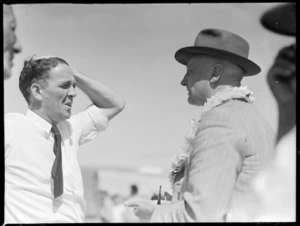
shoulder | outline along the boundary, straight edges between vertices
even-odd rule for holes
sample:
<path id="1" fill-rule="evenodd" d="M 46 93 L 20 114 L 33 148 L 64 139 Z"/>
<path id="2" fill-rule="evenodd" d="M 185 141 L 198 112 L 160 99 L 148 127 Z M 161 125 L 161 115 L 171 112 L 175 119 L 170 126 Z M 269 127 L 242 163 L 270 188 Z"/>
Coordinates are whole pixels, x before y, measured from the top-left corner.
<path id="1" fill-rule="evenodd" d="M 248 110 L 253 109 L 253 105 L 249 103 L 247 103 L 240 101 L 232 100 L 227 102 L 223 103 L 204 113 L 201 120 L 210 121 L 221 122 L 226 123 L 230 123 L 233 121 L 239 121 L 243 120 L 244 116 L 250 114 Z"/>
<path id="2" fill-rule="evenodd" d="M 8 123 L 12 124 L 10 123 L 19 123 L 20 121 L 24 121 L 25 119 L 25 115 L 20 113 L 6 113 L 4 116 L 5 121 L 6 125 Z"/>
<path id="3" fill-rule="evenodd" d="M 24 117 L 24 114 L 18 113 L 6 113 L 5 115 L 5 119 L 13 119 L 20 118 Z"/>
<path id="4" fill-rule="evenodd" d="M 9 138 L 7 137 L 14 136 L 16 131 L 20 131 L 20 129 L 21 129 L 26 121 L 25 115 L 18 113 L 6 113 L 4 116 L 4 120 L 5 138 L 7 140 L 9 140 Z"/>

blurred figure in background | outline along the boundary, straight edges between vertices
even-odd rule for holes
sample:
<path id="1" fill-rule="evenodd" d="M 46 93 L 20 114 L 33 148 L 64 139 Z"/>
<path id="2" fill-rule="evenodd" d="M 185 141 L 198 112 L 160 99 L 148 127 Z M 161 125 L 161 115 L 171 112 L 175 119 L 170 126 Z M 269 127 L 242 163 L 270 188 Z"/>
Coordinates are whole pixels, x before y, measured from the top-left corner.
<path id="1" fill-rule="evenodd" d="M 136 184 L 132 184 L 130 187 L 130 195 L 131 197 L 134 196 L 138 195 L 138 186 Z"/>
<path id="2" fill-rule="evenodd" d="M 121 204 L 125 207 L 123 215 L 124 222 L 140 222 L 139 218 L 135 216 L 135 215 L 132 208 L 126 207 L 123 203 Z M 130 193 L 129 197 L 126 197 L 126 199 L 130 198 L 139 197 L 139 190 L 137 185 L 136 184 L 132 184 L 130 187 Z"/>
<path id="3" fill-rule="evenodd" d="M 121 222 L 125 222 L 124 219 L 124 212 L 126 207 L 123 204 L 125 198 L 118 194 L 114 194 L 112 197 L 113 204 L 112 213 L 112 221 L 110 221 L 114 223 Z"/>
<path id="4" fill-rule="evenodd" d="M 13 64 L 14 53 L 15 54 L 20 53 L 22 49 L 21 45 L 17 37 L 15 32 L 16 28 L 16 21 L 12 6 L 4 4 L 3 5 L 3 48 L 4 54 L 3 52 L 4 66 L 4 79 L 7 79 L 11 77 L 11 71 Z"/>
<path id="5" fill-rule="evenodd" d="M 115 198 L 115 206 L 113 209 L 113 221 L 111 222 L 140 222 L 139 218 L 135 216 L 135 215 L 132 208 L 126 207 L 123 202 L 127 199 L 136 197 L 140 197 L 139 196 L 138 186 L 136 184 L 132 184 L 131 186 L 130 184 L 130 189 L 129 196 L 125 197 L 117 196 Z"/>
<path id="6" fill-rule="evenodd" d="M 296 43 L 281 49 L 268 73 L 267 78 L 268 83 L 277 101 L 279 113 L 277 139 L 277 143 L 275 151 L 275 156 L 269 168 L 260 174 L 255 181 L 254 186 L 261 199 L 263 208 L 264 208 L 257 217 L 257 221 L 280 222 L 292 222 L 296 220 Z M 262 15 L 261 20 L 262 25 L 269 30 L 282 35 L 296 36 L 296 3 L 289 3 L 277 6 L 269 10 Z"/>
<path id="7" fill-rule="evenodd" d="M 113 222 L 112 221 L 113 217 L 112 214 L 112 210 L 114 206 L 113 200 L 112 199 L 108 193 L 108 192 L 104 190 L 100 190 L 98 194 L 99 194 L 99 210 L 98 215 L 100 222 L 107 223 Z"/>

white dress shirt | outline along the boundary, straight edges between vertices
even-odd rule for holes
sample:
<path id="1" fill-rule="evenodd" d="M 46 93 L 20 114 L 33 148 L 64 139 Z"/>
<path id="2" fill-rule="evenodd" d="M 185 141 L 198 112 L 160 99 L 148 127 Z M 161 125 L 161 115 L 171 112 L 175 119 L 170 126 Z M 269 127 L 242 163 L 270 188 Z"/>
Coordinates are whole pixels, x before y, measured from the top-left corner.
<path id="1" fill-rule="evenodd" d="M 64 186 L 64 191 L 63 195 L 55 199 L 53 193 L 53 180 L 51 177 L 51 171 L 55 157 L 53 150 L 54 142 L 54 137 L 51 131 L 52 125 L 32 111 L 28 109 L 25 115 L 17 113 L 9 113 L 5 115 L 5 223 L 46 223 L 69 222 L 84 222 L 85 217 L 86 205 L 83 195 L 83 185 L 81 172 L 77 157 L 77 153 L 79 146 L 95 138 L 99 132 L 105 130 L 109 121 L 100 108 L 92 104 L 84 111 L 70 117 L 68 120 L 61 122 L 57 125 L 62 137 L 62 159 Z"/>

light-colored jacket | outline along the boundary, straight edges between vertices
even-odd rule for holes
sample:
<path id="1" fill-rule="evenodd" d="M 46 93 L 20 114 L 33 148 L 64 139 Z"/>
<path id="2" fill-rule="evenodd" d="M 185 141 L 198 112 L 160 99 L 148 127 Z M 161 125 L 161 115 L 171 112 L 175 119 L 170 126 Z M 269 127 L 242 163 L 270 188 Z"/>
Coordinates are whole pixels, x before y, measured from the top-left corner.
<path id="1" fill-rule="evenodd" d="M 209 222 L 238 221 L 249 220 L 249 216 L 246 210 L 252 209 L 259 212 L 259 201 L 251 186 L 252 179 L 265 167 L 270 160 L 274 150 L 275 134 L 273 130 L 264 118 L 257 112 L 252 104 L 237 100 L 232 100 L 222 104 L 203 114 L 197 131 L 192 152 L 185 170 L 184 180 L 182 188 L 183 200 L 170 205 L 158 206 L 152 215 L 151 222 Z"/>

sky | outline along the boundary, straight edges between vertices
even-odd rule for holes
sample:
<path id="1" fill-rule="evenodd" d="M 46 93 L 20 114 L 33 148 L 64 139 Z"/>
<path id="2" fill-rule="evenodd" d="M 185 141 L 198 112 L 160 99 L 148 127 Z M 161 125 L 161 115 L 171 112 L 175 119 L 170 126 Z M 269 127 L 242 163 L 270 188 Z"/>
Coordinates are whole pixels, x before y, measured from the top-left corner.
<path id="1" fill-rule="evenodd" d="M 186 67 L 178 63 L 174 58 L 175 51 L 183 47 L 192 46 L 198 33 L 205 28 L 220 28 L 236 33 L 245 38 L 250 44 L 249 58 L 260 66 L 262 70 L 259 75 L 244 78 L 242 83 L 252 90 L 256 99 L 255 106 L 276 131 L 278 114 L 276 102 L 266 82 L 266 75 L 279 49 L 294 42 L 293 38 L 276 34 L 264 29 L 258 21 L 264 11 L 280 3 L 223 3 L 205 4 L 59 4 L 19 4 L 13 6 L 17 22 L 17 33 L 24 50 L 14 60 L 13 76 L 4 83 L 4 112 L 26 113 L 27 105 L 18 87 L 18 79 L 24 60 L 33 55 L 55 55 L 64 59 L 74 68 L 101 82 L 122 96 L 126 102 L 125 109 L 111 121 L 109 127 L 94 140 L 80 147 L 79 158 L 81 166 L 132 168 L 147 167 L 158 167 L 169 171 L 174 154 L 178 153 L 184 137 L 189 128 L 191 119 L 199 117 L 199 107 L 189 105 L 187 101 L 187 90 L 180 83 L 186 71 Z M 73 114 L 80 112 L 91 103 L 88 97 L 78 89 L 73 108 Z"/>

